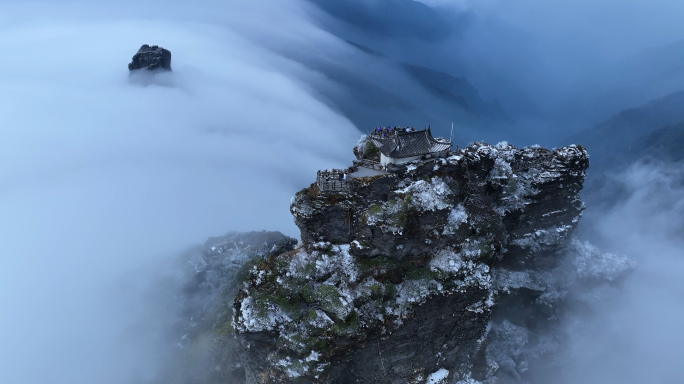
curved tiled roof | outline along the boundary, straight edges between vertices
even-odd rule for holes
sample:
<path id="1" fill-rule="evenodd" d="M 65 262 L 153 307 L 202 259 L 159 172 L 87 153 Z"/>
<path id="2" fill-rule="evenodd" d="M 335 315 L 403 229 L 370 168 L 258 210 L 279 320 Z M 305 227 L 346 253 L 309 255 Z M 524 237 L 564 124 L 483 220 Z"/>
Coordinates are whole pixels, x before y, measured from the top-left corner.
<path id="1" fill-rule="evenodd" d="M 429 127 L 425 130 L 410 132 L 393 132 L 386 136 L 371 134 L 370 139 L 383 155 L 393 158 L 403 158 L 419 156 L 431 153 L 445 151 L 451 148 L 451 142 L 445 139 L 436 139 L 432 137 Z"/>

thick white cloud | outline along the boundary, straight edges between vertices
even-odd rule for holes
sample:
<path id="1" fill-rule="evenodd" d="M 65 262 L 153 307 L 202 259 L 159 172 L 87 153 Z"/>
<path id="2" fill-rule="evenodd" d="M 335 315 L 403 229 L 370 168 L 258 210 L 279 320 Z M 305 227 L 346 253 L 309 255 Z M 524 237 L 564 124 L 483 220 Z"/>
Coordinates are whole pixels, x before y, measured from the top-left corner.
<path id="1" fill-rule="evenodd" d="M 682 188 L 682 171 L 674 167 L 637 165 L 613 180 L 616 185 L 623 184 L 631 195 L 625 203 L 605 213 L 593 233 L 605 241 L 604 248 L 625 254 L 637 261 L 637 267 L 618 292 L 602 297 L 597 297 L 589 306 L 595 314 L 575 319 L 569 328 L 571 357 L 568 366 L 570 382 L 594 384 L 615 383 L 633 384 L 646 382 L 663 383 L 681 380 L 684 369 L 680 362 L 684 360 L 684 335 L 681 331 L 681 325 L 684 321 L 684 302 L 680 299 L 684 293 L 684 268 L 682 226 L 684 214 L 684 192 Z M 552 378 L 549 382 L 559 381 Z"/>
<path id="2" fill-rule="evenodd" d="M 122 346 L 122 334 L 135 324 L 150 331 L 158 320 L 140 315 L 138 290 L 116 291 L 117 281 L 131 271 L 161 260 L 185 246 L 231 230 L 280 230 L 292 236 L 299 235 L 288 210 L 291 195 L 312 181 L 318 168 L 348 165 L 358 133 L 348 121 L 325 105 L 302 79 L 324 80 L 316 73 L 284 57 L 281 53 L 318 47 L 332 50 L 337 41 L 308 22 L 309 6 L 290 0 L 278 2 L 262 1 L 194 2 L 190 6 L 165 2 L 129 3 L 23 3 L 6 6 L 0 30 L 0 49 L 4 52 L 0 67 L 0 117 L 2 134 L 0 153 L 0 328 L 5 336 L 0 344 L 0 358 L 3 362 L 3 382 L 26 383 L 128 383 L 153 366 L 143 367 L 155 353 L 151 336 L 135 346 Z M 173 51 L 173 72 L 152 77 L 129 77 L 126 65 L 141 44 L 158 44 Z"/>

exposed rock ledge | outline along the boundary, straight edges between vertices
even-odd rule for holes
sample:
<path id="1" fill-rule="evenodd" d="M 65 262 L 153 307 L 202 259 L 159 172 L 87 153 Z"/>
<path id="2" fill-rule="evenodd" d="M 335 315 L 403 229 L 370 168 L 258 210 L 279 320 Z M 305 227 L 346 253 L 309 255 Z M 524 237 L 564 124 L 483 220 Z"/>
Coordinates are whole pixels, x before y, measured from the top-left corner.
<path id="1" fill-rule="evenodd" d="M 579 197 L 588 164 L 587 151 L 578 145 L 552 150 L 535 147 L 517 149 L 503 142 L 495 146 L 476 142 L 450 156 L 403 165 L 393 173 L 355 179 L 349 193 L 322 193 L 315 183 L 301 191 L 292 200 L 291 211 L 301 231 L 302 243 L 294 250 L 270 256 L 256 264 L 234 300 L 234 327 L 247 383 L 309 383 L 318 382 L 359 383 L 454 382 L 473 378 L 494 380 L 501 368 L 486 348 L 491 343 L 490 320 L 500 301 L 510 302 L 511 292 L 530 284 L 514 278 L 518 274 L 532 274 L 555 269 L 582 214 L 583 205 Z M 522 304 L 537 300 L 548 288 L 525 287 L 529 293 Z"/>
<path id="2" fill-rule="evenodd" d="M 154 45 L 143 44 L 141 47 L 133 57 L 131 63 L 128 64 L 129 71 L 135 71 L 143 69 L 151 71 L 157 70 L 162 71 L 171 71 L 171 52 L 164 48 Z"/>

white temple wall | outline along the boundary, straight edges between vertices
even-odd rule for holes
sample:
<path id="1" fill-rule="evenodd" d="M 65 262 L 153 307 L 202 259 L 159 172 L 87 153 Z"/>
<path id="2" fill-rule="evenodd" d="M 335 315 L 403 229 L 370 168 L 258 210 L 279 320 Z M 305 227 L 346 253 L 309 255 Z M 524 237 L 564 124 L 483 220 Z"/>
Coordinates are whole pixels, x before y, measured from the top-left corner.
<path id="1" fill-rule="evenodd" d="M 380 161 L 382 165 L 393 164 L 400 164 L 413 161 L 418 160 L 422 158 L 422 156 L 418 156 L 402 158 L 394 158 L 388 157 L 381 153 L 381 157 Z"/>

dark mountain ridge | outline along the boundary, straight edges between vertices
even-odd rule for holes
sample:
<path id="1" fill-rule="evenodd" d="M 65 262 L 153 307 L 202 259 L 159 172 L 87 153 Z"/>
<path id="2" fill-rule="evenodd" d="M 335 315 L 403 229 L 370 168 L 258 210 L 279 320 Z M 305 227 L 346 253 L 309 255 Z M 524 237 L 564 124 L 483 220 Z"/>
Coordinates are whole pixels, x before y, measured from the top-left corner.
<path id="1" fill-rule="evenodd" d="M 630 147 L 642 146 L 642 137 L 661 128 L 684 121 L 684 91 L 678 91 L 647 103 L 638 107 L 627 109 L 591 128 L 578 132 L 563 141 L 583 144 L 592 154 L 592 164 L 594 169 L 604 167 L 607 160 L 619 154 L 630 151 Z"/>
<path id="2" fill-rule="evenodd" d="M 661 128 L 643 136 L 638 141 L 638 145 L 633 145 L 625 152 L 619 153 L 617 163 L 633 163 L 637 161 L 652 161 L 668 163 L 678 163 L 684 161 L 684 121 Z"/>
<path id="3" fill-rule="evenodd" d="M 331 15 L 346 23 L 351 24 L 372 34 L 384 36 L 416 38 L 426 40 L 438 40 L 450 35 L 454 30 L 454 25 L 438 11 L 418 1 L 410 0 L 390 0 L 381 2 L 360 0 L 348 0 L 344 2 L 321 0 L 308 0 Z"/>

